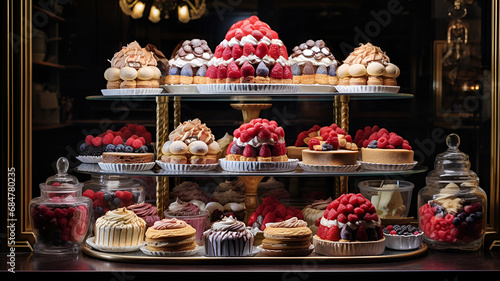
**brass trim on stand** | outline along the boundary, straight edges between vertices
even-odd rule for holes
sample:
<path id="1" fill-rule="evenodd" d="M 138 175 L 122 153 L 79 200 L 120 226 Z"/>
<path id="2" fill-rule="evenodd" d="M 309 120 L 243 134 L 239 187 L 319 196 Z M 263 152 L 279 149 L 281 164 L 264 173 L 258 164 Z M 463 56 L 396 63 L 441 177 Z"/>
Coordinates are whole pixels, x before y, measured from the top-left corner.
<path id="1" fill-rule="evenodd" d="M 159 160 L 162 155 L 162 147 L 164 143 L 168 138 L 169 126 L 169 96 L 157 96 L 156 99 L 156 144 L 157 156 Z M 156 177 L 156 204 L 159 216 L 163 218 L 163 212 L 168 207 L 169 191 L 169 177 Z"/>

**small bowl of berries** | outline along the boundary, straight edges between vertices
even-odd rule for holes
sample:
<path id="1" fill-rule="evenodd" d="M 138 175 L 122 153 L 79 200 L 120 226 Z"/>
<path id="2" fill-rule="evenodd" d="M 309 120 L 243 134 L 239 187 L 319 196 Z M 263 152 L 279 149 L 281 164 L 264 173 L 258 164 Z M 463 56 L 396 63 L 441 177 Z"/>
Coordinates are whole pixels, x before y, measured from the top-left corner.
<path id="1" fill-rule="evenodd" d="M 383 228 L 383 232 L 386 239 L 386 243 L 385 244 L 386 248 L 396 250 L 411 250 L 419 248 L 422 242 L 423 236 L 423 232 L 419 228 L 412 225 L 389 225 Z"/>

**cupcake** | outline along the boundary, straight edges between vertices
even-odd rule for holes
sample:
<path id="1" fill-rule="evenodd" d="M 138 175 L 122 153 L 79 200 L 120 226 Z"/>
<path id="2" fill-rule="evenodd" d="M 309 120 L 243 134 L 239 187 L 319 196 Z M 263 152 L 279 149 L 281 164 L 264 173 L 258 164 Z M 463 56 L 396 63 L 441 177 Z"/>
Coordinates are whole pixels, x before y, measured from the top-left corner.
<path id="1" fill-rule="evenodd" d="M 205 230 L 206 220 L 208 215 L 208 211 L 202 210 L 196 205 L 192 203 L 181 201 L 178 197 L 175 202 L 171 203 L 168 208 L 164 213 L 166 218 L 176 218 L 184 221 L 196 229 L 196 238 L 197 242 L 200 242 L 202 237 L 203 231 Z"/>
<path id="2" fill-rule="evenodd" d="M 184 221 L 173 218 L 168 219 L 163 219 L 154 223 L 146 232 L 146 244 L 147 250 L 153 251 L 170 252 L 183 252 L 195 250 L 197 245 L 195 239 L 196 230 Z"/>
<path id="3" fill-rule="evenodd" d="M 94 243 L 99 246 L 111 247 L 134 246 L 141 245 L 144 241 L 144 236 L 146 229 L 146 222 L 140 218 L 132 211 L 130 211 L 123 207 L 112 211 L 108 211 L 105 215 L 98 218 L 95 224 L 95 239 Z"/>
<path id="4" fill-rule="evenodd" d="M 245 188 L 243 183 L 239 177 L 231 181 L 227 180 L 219 184 L 216 188 L 212 194 L 212 197 L 216 199 L 216 201 L 223 205 L 231 202 L 238 203 L 245 203 Z"/>
<path id="5" fill-rule="evenodd" d="M 264 238 L 262 242 L 262 254 L 269 256 L 305 256 L 311 253 L 312 251 L 311 245 L 312 231 L 307 227 L 308 223 L 295 217 L 281 222 L 272 223 L 268 224 L 264 231 Z"/>
<path id="6" fill-rule="evenodd" d="M 147 226 L 147 227 L 151 227 L 155 222 L 160 220 L 159 216 L 157 214 L 157 208 L 151 204 L 143 202 L 144 203 L 140 203 L 127 206 L 127 210 L 133 211 L 137 216 L 141 218 L 146 222 Z"/>
<path id="7" fill-rule="evenodd" d="M 246 256 L 252 253 L 253 250 L 254 234 L 247 230 L 244 223 L 235 219 L 235 218 L 231 216 L 229 217 L 224 217 L 223 219 L 212 224 L 211 228 L 203 233 L 203 238 L 206 256 Z"/>
<path id="8" fill-rule="evenodd" d="M 330 202 L 332 202 L 332 198 L 329 198 L 325 200 L 315 200 L 312 204 L 305 207 L 302 211 L 303 215 L 304 215 L 304 219 L 307 223 L 307 226 L 310 228 L 314 235 L 317 233 L 318 228 L 320 221 L 323 216 L 323 214 Z"/>

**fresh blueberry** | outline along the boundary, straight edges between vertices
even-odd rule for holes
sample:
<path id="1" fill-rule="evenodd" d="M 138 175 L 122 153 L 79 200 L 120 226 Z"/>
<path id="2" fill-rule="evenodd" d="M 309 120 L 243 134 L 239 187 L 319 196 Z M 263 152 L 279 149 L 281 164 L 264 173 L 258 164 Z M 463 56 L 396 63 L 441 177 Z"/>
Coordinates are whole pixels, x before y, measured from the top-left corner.
<path id="1" fill-rule="evenodd" d="M 126 147 L 122 144 L 119 144 L 115 146 L 115 152 L 123 152 L 125 148 Z"/>
<path id="2" fill-rule="evenodd" d="M 182 68 L 180 74 L 180 75 L 185 76 L 191 76 L 192 78 L 193 74 L 193 70 L 190 64 L 185 64 Z"/>
<path id="3" fill-rule="evenodd" d="M 121 199 L 117 197 L 116 196 L 113 200 L 113 204 L 117 207 L 119 207 L 121 203 Z"/>
<path id="4" fill-rule="evenodd" d="M 114 152 L 115 150 L 115 145 L 111 144 L 108 144 L 105 149 L 106 152 Z"/>
<path id="5" fill-rule="evenodd" d="M 148 146 L 144 145 L 142 146 L 141 147 L 142 151 L 146 153 L 150 151 L 149 150 Z"/>
<path id="6" fill-rule="evenodd" d="M 377 140 L 374 140 L 366 147 L 371 148 L 377 148 Z"/>
<path id="7" fill-rule="evenodd" d="M 323 143 L 321 148 L 322 148 L 323 151 L 333 150 L 334 148 L 331 144 L 324 142 L 326 143 Z"/>
<path id="8" fill-rule="evenodd" d="M 125 147 L 124 151 L 130 153 L 132 153 L 134 150 L 132 146 L 127 146 L 129 145 L 125 146 Z"/>
<path id="9" fill-rule="evenodd" d="M 452 225 L 456 225 L 457 226 L 461 224 L 461 220 L 458 216 L 454 218 L 452 222 L 454 224 Z"/>
<path id="10" fill-rule="evenodd" d="M 207 76 L 206 75 L 207 68 L 206 65 L 202 65 L 198 70 L 197 69 L 196 76 L 203 77 Z"/>
<path id="11" fill-rule="evenodd" d="M 105 200 L 109 202 L 110 201 L 113 199 L 113 195 L 112 195 L 109 193 L 105 193 L 103 197 L 104 199 Z"/>
<path id="12" fill-rule="evenodd" d="M 468 216 L 465 220 L 468 224 L 470 224 L 474 223 L 474 218 L 472 216 Z"/>
<path id="13" fill-rule="evenodd" d="M 169 70 L 169 75 L 179 75 L 180 71 L 179 68 L 178 68 L 174 66 L 172 66 Z"/>
<path id="14" fill-rule="evenodd" d="M 99 206 L 95 208 L 95 213 L 99 215 L 102 214 L 103 214 L 104 210 L 103 207 Z"/>
<path id="15" fill-rule="evenodd" d="M 475 215 L 476 220 L 481 220 L 483 217 L 483 213 L 479 211 L 474 213 Z"/>
<path id="16" fill-rule="evenodd" d="M 328 72 L 329 76 L 336 76 L 336 72 L 337 66 L 336 64 L 331 64 L 329 67 Z"/>
<path id="17" fill-rule="evenodd" d="M 84 152 L 87 147 L 87 145 L 84 141 L 84 143 L 82 143 L 79 147 L 80 152 Z"/>

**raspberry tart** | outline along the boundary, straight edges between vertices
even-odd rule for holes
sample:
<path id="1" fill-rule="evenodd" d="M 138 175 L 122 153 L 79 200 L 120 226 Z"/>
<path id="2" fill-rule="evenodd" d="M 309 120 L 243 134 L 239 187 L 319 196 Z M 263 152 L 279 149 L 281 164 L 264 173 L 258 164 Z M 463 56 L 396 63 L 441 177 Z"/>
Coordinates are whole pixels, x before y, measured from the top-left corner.
<path id="1" fill-rule="evenodd" d="M 350 194 L 344 194 L 334 200 L 328 205 L 320 222 L 317 234 L 313 237 L 314 249 L 318 254 L 333 256 L 381 255 L 385 248 L 385 240 L 381 226 L 381 222 L 374 207 L 369 200 L 365 198 L 360 194 L 348 193 Z"/>

